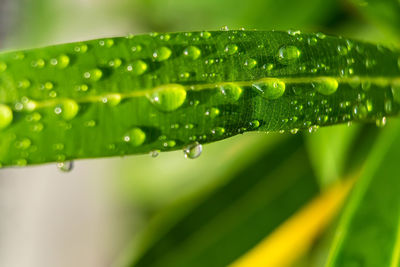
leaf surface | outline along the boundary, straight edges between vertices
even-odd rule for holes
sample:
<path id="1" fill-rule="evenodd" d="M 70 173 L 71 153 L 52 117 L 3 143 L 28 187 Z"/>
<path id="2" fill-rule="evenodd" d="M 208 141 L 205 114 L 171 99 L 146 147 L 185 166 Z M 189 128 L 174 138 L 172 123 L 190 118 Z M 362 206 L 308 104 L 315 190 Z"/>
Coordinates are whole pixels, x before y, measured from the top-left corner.
<path id="1" fill-rule="evenodd" d="M 303 34 L 298 32 L 220 31 L 141 35 L 66 44 L 31 50 L 0 53 L 0 162 L 3 166 L 33 164 L 87 158 L 176 150 L 186 146 L 191 153 L 201 144 L 215 141 L 247 131 L 288 131 L 295 133 L 300 129 L 314 130 L 318 127 L 356 120 L 385 122 L 385 116 L 396 114 L 399 108 L 399 77 L 400 73 L 399 60 L 400 53 L 381 46 L 318 34 Z"/>

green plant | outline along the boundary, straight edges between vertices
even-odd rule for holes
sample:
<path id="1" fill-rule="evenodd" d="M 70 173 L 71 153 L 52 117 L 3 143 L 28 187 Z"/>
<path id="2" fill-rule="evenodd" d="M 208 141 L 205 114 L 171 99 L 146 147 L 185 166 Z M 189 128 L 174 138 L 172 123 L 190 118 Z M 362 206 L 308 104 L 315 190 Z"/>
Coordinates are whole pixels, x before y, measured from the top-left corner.
<path id="1" fill-rule="evenodd" d="M 151 168 L 138 156 L 132 162 L 139 162 L 133 167 L 123 167 L 119 176 L 136 176 L 129 180 L 116 179 L 129 197 L 145 196 L 139 202 L 147 224 L 146 230 L 123 254 L 117 266 L 312 266 L 399 266 L 400 248 L 400 185 L 397 173 L 400 126 L 396 118 L 400 103 L 400 53 L 396 45 L 381 45 L 318 33 L 314 34 L 297 32 L 229 30 L 154 34 L 101 39 L 29 50 L 0 53 L 0 166 L 26 165 L 55 162 L 64 170 L 70 170 L 67 162 L 76 159 L 148 153 L 156 157 L 160 151 L 183 150 L 186 157 L 195 158 L 199 156 L 204 144 L 226 139 L 203 147 L 209 154 L 194 161 L 172 165 L 173 176 L 186 175 L 189 182 L 167 187 L 171 179 L 160 185 L 169 188 L 155 193 L 141 192 L 139 174 Z M 328 25 L 322 17 L 343 16 L 332 1 L 313 1 L 291 1 L 252 1 L 254 8 L 245 16 L 233 22 L 265 28 L 272 24 L 284 30 L 293 26 L 310 28 L 306 21 Z M 398 43 L 398 1 L 345 1 L 366 18 L 376 23 L 387 35 L 386 43 Z M 183 21 L 192 19 L 180 2 L 165 8 L 161 0 L 151 0 L 143 6 L 151 14 L 149 25 L 162 30 L 171 14 L 168 10 L 179 10 Z M 229 16 L 218 16 L 224 23 L 236 14 L 247 14 L 236 1 L 206 4 L 229 10 Z M 174 157 L 164 153 L 152 165 L 167 169 L 163 157 Z M 264 138 L 262 133 L 246 134 L 243 139 L 229 137 L 249 131 L 273 133 Z M 338 220 L 334 216 L 349 193 L 348 199 Z M 192 29 L 191 23 L 177 22 L 175 28 Z M 378 36 L 376 31 L 367 28 L 371 33 L 358 33 L 359 37 Z M 354 122 L 352 126 L 320 127 Z M 358 35 L 339 28 L 335 30 L 353 36 Z M 201 10 L 202 4 L 197 3 L 193 9 Z M 214 28 L 206 23 L 200 28 Z M 300 5 L 305 12 L 297 12 Z"/>

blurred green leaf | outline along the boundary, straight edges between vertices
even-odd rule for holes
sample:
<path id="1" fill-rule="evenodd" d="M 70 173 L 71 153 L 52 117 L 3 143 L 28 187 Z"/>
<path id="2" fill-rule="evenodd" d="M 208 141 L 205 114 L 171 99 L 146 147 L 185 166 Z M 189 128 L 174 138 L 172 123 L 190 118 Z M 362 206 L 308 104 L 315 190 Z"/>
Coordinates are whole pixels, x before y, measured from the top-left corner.
<path id="1" fill-rule="evenodd" d="M 393 121 L 382 133 L 367 160 L 362 174 L 345 208 L 336 230 L 336 234 L 330 250 L 330 255 L 326 264 L 327 267 L 340 266 L 392 266 L 397 267 L 399 263 L 398 260 L 400 249 L 399 245 L 400 239 L 399 233 L 400 229 L 400 186 L 398 160 L 398 153 L 400 150 L 400 121 Z"/>
<path id="2" fill-rule="evenodd" d="M 184 148 L 190 158 L 197 157 L 201 149 L 200 144 L 216 141 L 247 131 L 290 131 L 295 134 L 300 128 L 313 131 L 316 127 L 356 120 L 384 122 L 387 115 L 397 114 L 400 104 L 399 60 L 400 53 L 381 46 L 317 34 L 303 34 L 297 31 L 281 32 L 241 31 L 219 31 L 144 35 L 67 44 L 32 50 L 4 53 L 0 55 L 0 148 L 0 162 L 3 166 L 34 164 L 47 162 L 151 152 L 156 150 L 167 151 Z"/>
<path id="3" fill-rule="evenodd" d="M 397 0 L 348 0 L 365 17 L 375 25 L 376 25 L 382 30 L 391 38 L 395 41 L 400 42 L 400 2 Z"/>
<path id="4" fill-rule="evenodd" d="M 323 128 L 311 135 L 306 135 L 306 141 L 311 162 L 322 187 L 325 187 L 331 184 L 343 176 L 346 163 L 350 155 L 349 151 L 354 140 L 360 130 L 359 124 L 351 127 L 344 125 L 340 126 Z"/>
<path id="5" fill-rule="evenodd" d="M 301 137 L 295 136 L 278 145 L 239 172 L 226 184 L 210 194 L 206 195 L 203 200 L 170 228 L 166 230 L 162 220 L 158 222 L 158 227 L 153 228 L 144 239 L 142 245 L 132 261 L 131 250 L 124 266 L 224 266 L 230 263 L 257 243 L 271 232 L 301 206 L 318 193 L 318 187 L 307 158 Z M 174 207 L 173 212 L 178 208 Z"/>

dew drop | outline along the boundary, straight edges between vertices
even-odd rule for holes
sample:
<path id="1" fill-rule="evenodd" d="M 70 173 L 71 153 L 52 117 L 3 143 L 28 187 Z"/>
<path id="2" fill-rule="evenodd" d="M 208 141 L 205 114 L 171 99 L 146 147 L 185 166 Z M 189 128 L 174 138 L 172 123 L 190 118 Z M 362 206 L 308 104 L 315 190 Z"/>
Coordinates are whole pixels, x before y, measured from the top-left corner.
<path id="1" fill-rule="evenodd" d="M 366 117 L 368 112 L 367 107 L 361 104 L 360 104 L 353 106 L 353 113 L 354 117 L 358 119 L 362 119 Z"/>
<path id="2" fill-rule="evenodd" d="M 13 120 L 13 113 L 10 107 L 6 105 L 2 104 L 0 104 L 0 130 L 5 128 L 10 125 Z"/>
<path id="3" fill-rule="evenodd" d="M 376 126 L 381 128 L 385 126 L 387 121 L 386 118 L 387 117 L 382 116 L 384 117 L 378 118 L 376 120 Z"/>
<path id="4" fill-rule="evenodd" d="M 324 95 L 330 95 L 336 92 L 336 91 L 338 87 L 338 83 L 336 79 L 328 77 L 318 79 L 315 83 L 314 81 L 313 84 L 318 92 Z"/>
<path id="5" fill-rule="evenodd" d="M 295 46 L 283 46 L 279 49 L 278 54 L 278 58 L 281 62 L 285 63 L 290 62 L 296 60 L 300 57 L 301 53 L 299 49 Z"/>
<path id="6" fill-rule="evenodd" d="M 69 65 L 70 61 L 70 59 L 67 55 L 63 54 L 58 57 L 58 66 L 60 69 L 64 69 L 65 68 Z"/>
<path id="7" fill-rule="evenodd" d="M 221 27 L 220 30 L 223 31 L 229 31 L 229 29 L 227 25 L 225 25 Z"/>
<path id="8" fill-rule="evenodd" d="M 72 171 L 72 170 L 74 166 L 74 165 L 73 161 L 66 161 L 62 162 L 58 162 L 56 165 L 58 169 L 59 170 L 63 172 L 68 172 Z"/>
<path id="9" fill-rule="evenodd" d="M 197 142 L 193 142 L 195 143 L 190 144 L 183 149 L 183 151 L 185 158 L 195 159 L 196 158 L 200 156 L 202 152 L 202 145 L 199 143 Z"/>
<path id="10" fill-rule="evenodd" d="M 109 61 L 108 64 L 109 67 L 116 69 L 121 66 L 122 62 L 122 60 L 118 58 L 116 58 L 114 59 Z"/>
<path id="11" fill-rule="evenodd" d="M 29 80 L 25 79 L 22 80 L 17 83 L 18 88 L 25 89 L 29 88 L 31 84 Z"/>
<path id="12" fill-rule="evenodd" d="M 205 115 L 210 117 L 213 118 L 217 117 L 220 113 L 220 110 L 218 108 L 214 108 L 214 107 L 210 109 L 205 112 Z"/>
<path id="13" fill-rule="evenodd" d="M 194 46 L 190 46 L 186 48 L 185 48 L 183 52 L 184 56 L 189 58 L 193 60 L 195 60 L 200 57 L 201 53 L 201 51 L 198 47 Z"/>
<path id="14" fill-rule="evenodd" d="M 285 91 L 285 83 L 279 79 L 273 78 L 266 78 L 258 81 L 252 84 L 252 87 L 256 89 L 260 92 L 261 92 L 263 97 L 267 99 L 272 100 L 277 99 L 283 95 Z"/>
<path id="15" fill-rule="evenodd" d="M 112 106 L 116 106 L 121 102 L 122 98 L 121 94 L 116 93 L 114 94 L 110 94 L 106 95 L 106 97 L 105 98 L 107 103 Z"/>
<path id="16" fill-rule="evenodd" d="M 238 85 L 234 83 L 229 83 L 221 86 L 220 87 L 220 92 L 226 97 L 235 101 L 237 101 L 240 97 L 243 91 L 241 87 Z"/>
<path id="17" fill-rule="evenodd" d="M 157 87 L 153 89 L 151 93 L 147 95 L 148 99 L 158 108 L 163 111 L 172 111 L 178 109 L 184 102 L 186 98 L 186 91 L 183 85 L 177 84 L 168 84 L 162 85 Z"/>
<path id="18" fill-rule="evenodd" d="M 341 55 L 347 55 L 348 51 L 347 47 L 340 45 L 337 47 L 337 50 L 340 56 Z"/>
<path id="19" fill-rule="evenodd" d="M 371 82 L 369 81 L 364 81 L 361 83 L 361 87 L 364 91 L 368 91 L 371 87 Z"/>
<path id="20" fill-rule="evenodd" d="M 170 57 L 172 52 L 171 51 L 170 49 L 164 46 L 155 50 L 152 56 L 157 61 L 162 61 L 166 60 Z"/>
<path id="21" fill-rule="evenodd" d="M 211 33 L 206 31 L 202 32 L 201 31 L 200 35 L 202 38 L 207 39 L 211 37 Z"/>
<path id="22" fill-rule="evenodd" d="M 214 135 L 222 136 L 225 132 L 225 129 L 222 127 L 217 127 L 213 129 L 212 128 L 211 133 Z"/>
<path id="23" fill-rule="evenodd" d="M 89 80 L 95 82 L 101 79 L 103 74 L 101 70 L 96 68 L 96 69 L 91 70 L 84 73 L 83 76 L 84 78 Z"/>
<path id="24" fill-rule="evenodd" d="M 257 65 L 257 61 L 251 58 L 247 59 L 246 59 L 244 63 L 244 65 L 250 69 L 252 69 Z"/>
<path id="25" fill-rule="evenodd" d="M 144 61 L 140 60 L 136 60 L 127 66 L 127 71 L 133 73 L 135 75 L 140 75 L 144 73 L 147 69 L 148 67 L 146 63 Z"/>
<path id="26" fill-rule="evenodd" d="M 251 128 L 256 129 L 260 126 L 260 122 L 258 120 L 254 120 L 249 123 L 249 124 Z"/>
<path id="27" fill-rule="evenodd" d="M 27 160 L 23 158 L 19 159 L 18 158 L 15 162 L 17 166 L 26 166 L 27 164 Z"/>
<path id="28" fill-rule="evenodd" d="M 79 110 L 79 106 L 77 102 L 71 99 L 64 99 L 61 104 L 56 106 L 54 110 L 54 112 L 58 115 L 62 116 L 62 118 L 66 120 L 70 120 L 74 118 L 77 114 Z"/>
<path id="29" fill-rule="evenodd" d="M 149 152 L 149 155 L 154 158 L 158 156 L 160 152 L 160 150 L 153 150 Z"/>
<path id="30" fill-rule="evenodd" d="M 392 112 L 392 103 L 391 99 L 386 99 L 384 102 L 384 109 L 387 114 L 391 114 Z"/>
<path id="31" fill-rule="evenodd" d="M 143 144 L 146 138 L 146 134 L 140 128 L 136 127 L 130 130 L 124 135 L 123 140 L 124 141 L 135 147 L 137 147 Z"/>
<path id="32" fill-rule="evenodd" d="M 235 54 L 238 50 L 238 46 L 234 44 L 229 44 L 225 47 L 224 51 L 226 54 L 231 55 Z"/>
<path id="33" fill-rule="evenodd" d="M 24 150 L 28 149 L 31 145 L 32 143 L 30 139 L 28 138 L 24 138 L 15 142 L 15 147 L 18 149 Z"/>
<path id="34" fill-rule="evenodd" d="M 85 44 L 80 44 L 78 46 L 77 44 L 74 48 L 74 51 L 78 53 L 86 53 L 88 49 L 88 46 Z"/>
<path id="35" fill-rule="evenodd" d="M 320 32 L 319 31 L 316 35 L 317 38 L 321 39 L 325 39 L 326 37 L 326 35 L 324 33 Z"/>

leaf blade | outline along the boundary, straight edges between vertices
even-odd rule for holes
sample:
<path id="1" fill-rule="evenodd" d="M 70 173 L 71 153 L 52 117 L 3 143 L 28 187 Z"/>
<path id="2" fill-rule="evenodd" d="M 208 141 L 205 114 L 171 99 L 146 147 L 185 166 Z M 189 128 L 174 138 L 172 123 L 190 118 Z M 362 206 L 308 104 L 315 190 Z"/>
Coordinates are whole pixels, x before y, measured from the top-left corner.
<path id="1" fill-rule="evenodd" d="M 204 143 L 216 141 L 246 131 L 293 131 L 355 120 L 373 121 L 397 113 L 399 108 L 398 89 L 400 70 L 398 59 L 400 53 L 380 46 L 317 34 L 251 31 L 223 31 L 219 32 L 203 32 L 143 35 L 133 37 L 103 39 L 55 46 L 39 49 L 4 53 L 0 55 L 0 61 L 3 65 L 0 75 L 0 102 L 4 108 L 13 111 L 12 121 L 0 129 L 1 140 L 0 161 L 3 166 L 33 164 L 46 162 L 141 153 L 157 150 L 166 151 L 178 149 L 195 142 Z M 392 94 L 392 85 L 396 90 Z"/>

